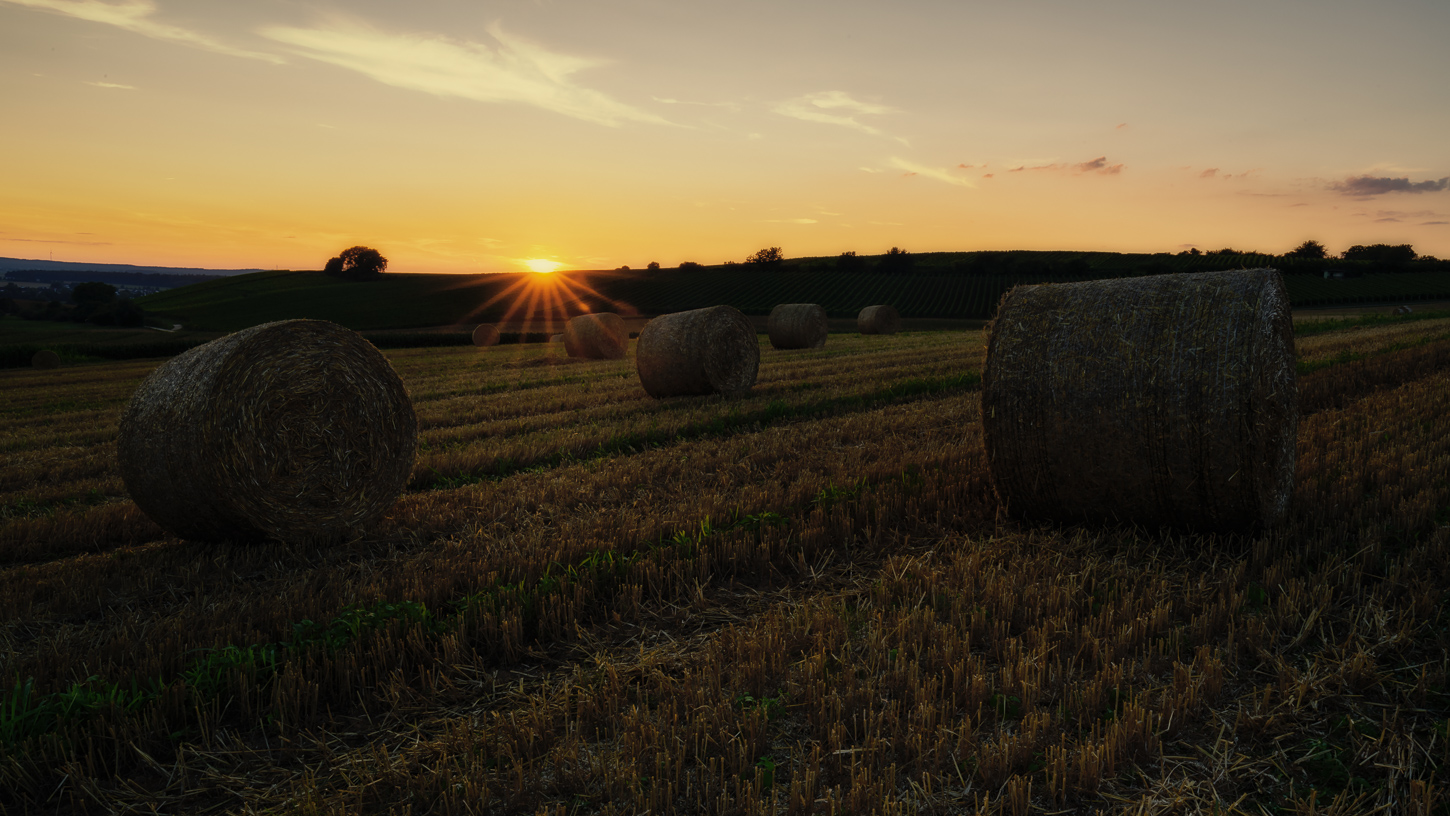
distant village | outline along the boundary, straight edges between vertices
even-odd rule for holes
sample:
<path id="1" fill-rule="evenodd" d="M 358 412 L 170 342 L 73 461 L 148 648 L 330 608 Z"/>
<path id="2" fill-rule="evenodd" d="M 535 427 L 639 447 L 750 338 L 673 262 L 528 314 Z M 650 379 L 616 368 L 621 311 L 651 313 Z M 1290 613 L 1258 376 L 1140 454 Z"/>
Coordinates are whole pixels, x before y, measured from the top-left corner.
<path id="1" fill-rule="evenodd" d="M 226 277 L 222 275 L 108 271 L 63 269 L 65 270 L 11 270 L 0 272 L 0 279 L 5 283 L 0 288 L 0 298 L 37 301 L 70 302 L 75 285 L 88 282 L 101 282 L 113 286 L 119 299 L 134 299 L 165 290 Z"/>

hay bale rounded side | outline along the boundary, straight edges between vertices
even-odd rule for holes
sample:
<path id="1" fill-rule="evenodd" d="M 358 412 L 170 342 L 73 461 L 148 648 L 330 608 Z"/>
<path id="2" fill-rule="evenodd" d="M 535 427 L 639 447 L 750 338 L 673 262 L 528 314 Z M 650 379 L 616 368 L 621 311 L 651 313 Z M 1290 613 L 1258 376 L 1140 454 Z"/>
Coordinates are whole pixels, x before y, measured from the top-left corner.
<path id="1" fill-rule="evenodd" d="M 828 332 L 827 316 L 823 307 L 817 304 L 798 303 L 794 304 L 779 304 L 772 309 L 767 322 L 767 329 L 772 347 L 778 349 L 793 349 L 820 348 L 824 345 Z"/>
<path id="2" fill-rule="evenodd" d="M 606 312 L 580 315 L 570 319 L 566 325 L 563 340 L 568 356 L 592 359 L 623 359 L 626 355 L 628 340 L 628 329 L 622 318 L 618 314 Z"/>
<path id="3" fill-rule="evenodd" d="M 477 347 L 487 347 L 495 345 L 500 342 L 500 333 L 496 326 L 486 324 L 481 324 L 475 328 L 472 334 L 472 343 Z"/>
<path id="4" fill-rule="evenodd" d="M 881 334 L 889 335 L 897 333 L 900 328 L 900 316 L 897 310 L 889 305 L 874 305 L 863 308 L 858 315 L 857 322 L 859 333 L 864 335 Z"/>
<path id="5" fill-rule="evenodd" d="M 60 358 L 57 352 L 48 349 L 38 351 L 32 356 L 31 363 L 32 367 L 36 369 L 49 370 L 58 368 L 60 364 Z"/>
<path id="6" fill-rule="evenodd" d="M 1032 519 L 1131 523 L 1212 531 L 1242 531 L 1274 525 L 1285 517 L 1293 486 L 1298 413 L 1293 331 L 1288 298 L 1279 273 L 1271 268 L 1015 287 L 1004 296 L 989 330 L 982 394 L 983 431 L 989 469 L 999 499 L 1012 514 Z"/>
<path id="7" fill-rule="evenodd" d="M 722 305 L 655 317 L 641 330 L 636 350 L 637 373 L 646 392 L 654 398 L 718 393 L 728 396 L 738 396 L 749 392 L 755 383 L 759 365 L 759 347 L 754 327 L 741 311 L 729 306 Z"/>
<path id="8" fill-rule="evenodd" d="M 120 473 L 135 503 L 156 523 L 179 537 L 202 540 L 329 541 L 351 533 L 376 520 L 391 507 L 409 480 L 417 445 L 417 419 L 404 385 L 385 357 L 357 333 L 324 320 L 289 320 L 249 328 L 186 351 L 156 369 L 139 387 L 122 413 L 117 444 Z"/>

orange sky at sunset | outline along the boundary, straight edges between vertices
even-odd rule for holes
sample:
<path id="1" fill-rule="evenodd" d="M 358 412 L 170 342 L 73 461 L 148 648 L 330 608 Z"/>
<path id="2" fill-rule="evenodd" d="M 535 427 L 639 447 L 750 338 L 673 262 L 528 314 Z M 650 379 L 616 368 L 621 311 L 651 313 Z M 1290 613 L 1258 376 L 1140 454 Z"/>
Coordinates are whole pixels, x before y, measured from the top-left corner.
<path id="1" fill-rule="evenodd" d="M 738 260 L 764 246 L 781 246 L 787 256 L 980 249 L 1066 249 L 1175 252 L 1191 246 L 1283 252 L 1310 238 L 1337 252 L 1354 243 L 1412 243 L 1419 252 L 1450 258 L 1450 4 L 1442 0 L 1333 0 L 921 2 L 446 1 L 0 0 L 0 256 L 150 265 L 316 269 L 346 245 L 377 247 L 397 272 L 521 271 L 538 258 L 572 269 Z"/>

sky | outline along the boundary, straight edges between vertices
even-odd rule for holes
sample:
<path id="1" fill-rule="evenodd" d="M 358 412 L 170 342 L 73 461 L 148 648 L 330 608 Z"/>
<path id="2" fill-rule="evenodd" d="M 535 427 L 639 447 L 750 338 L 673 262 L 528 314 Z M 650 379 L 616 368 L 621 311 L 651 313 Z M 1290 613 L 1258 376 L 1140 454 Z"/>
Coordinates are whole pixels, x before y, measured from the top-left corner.
<path id="1" fill-rule="evenodd" d="M 1354 244 L 1411 243 L 1419 253 L 1450 257 L 1450 3 L 1440 0 L 1016 0 L 791 0 L 415 0 L 406 4 L 379 0 L 0 0 L 0 257 L 221 268 L 320 269 L 328 258 L 357 243 L 381 250 L 394 272 L 490 272 L 734 261 L 775 245 L 787 256 L 1021 249 L 1156 252 L 1225 248 L 1282 253 L 1311 238 L 1336 253 Z"/>

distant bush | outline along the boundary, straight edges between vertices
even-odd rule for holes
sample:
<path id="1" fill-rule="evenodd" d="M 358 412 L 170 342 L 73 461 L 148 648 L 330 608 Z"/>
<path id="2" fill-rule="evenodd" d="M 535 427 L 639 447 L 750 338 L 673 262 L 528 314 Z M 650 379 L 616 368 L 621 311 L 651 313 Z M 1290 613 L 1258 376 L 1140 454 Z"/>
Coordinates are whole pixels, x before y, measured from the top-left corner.
<path id="1" fill-rule="evenodd" d="M 1324 259 L 1327 255 L 1327 251 L 1324 245 L 1314 240 L 1307 240 L 1285 255 L 1285 257 L 1293 258 L 1314 259 Z"/>
<path id="2" fill-rule="evenodd" d="M 1417 254 L 1409 244 L 1399 245 L 1376 244 L 1372 245 L 1355 245 L 1344 251 L 1341 257 L 1345 260 L 1405 262 L 1416 260 Z"/>
<path id="3" fill-rule="evenodd" d="M 703 265 L 692 261 L 685 261 L 678 264 L 678 269 L 683 270 L 690 270 L 703 269 Z"/>

